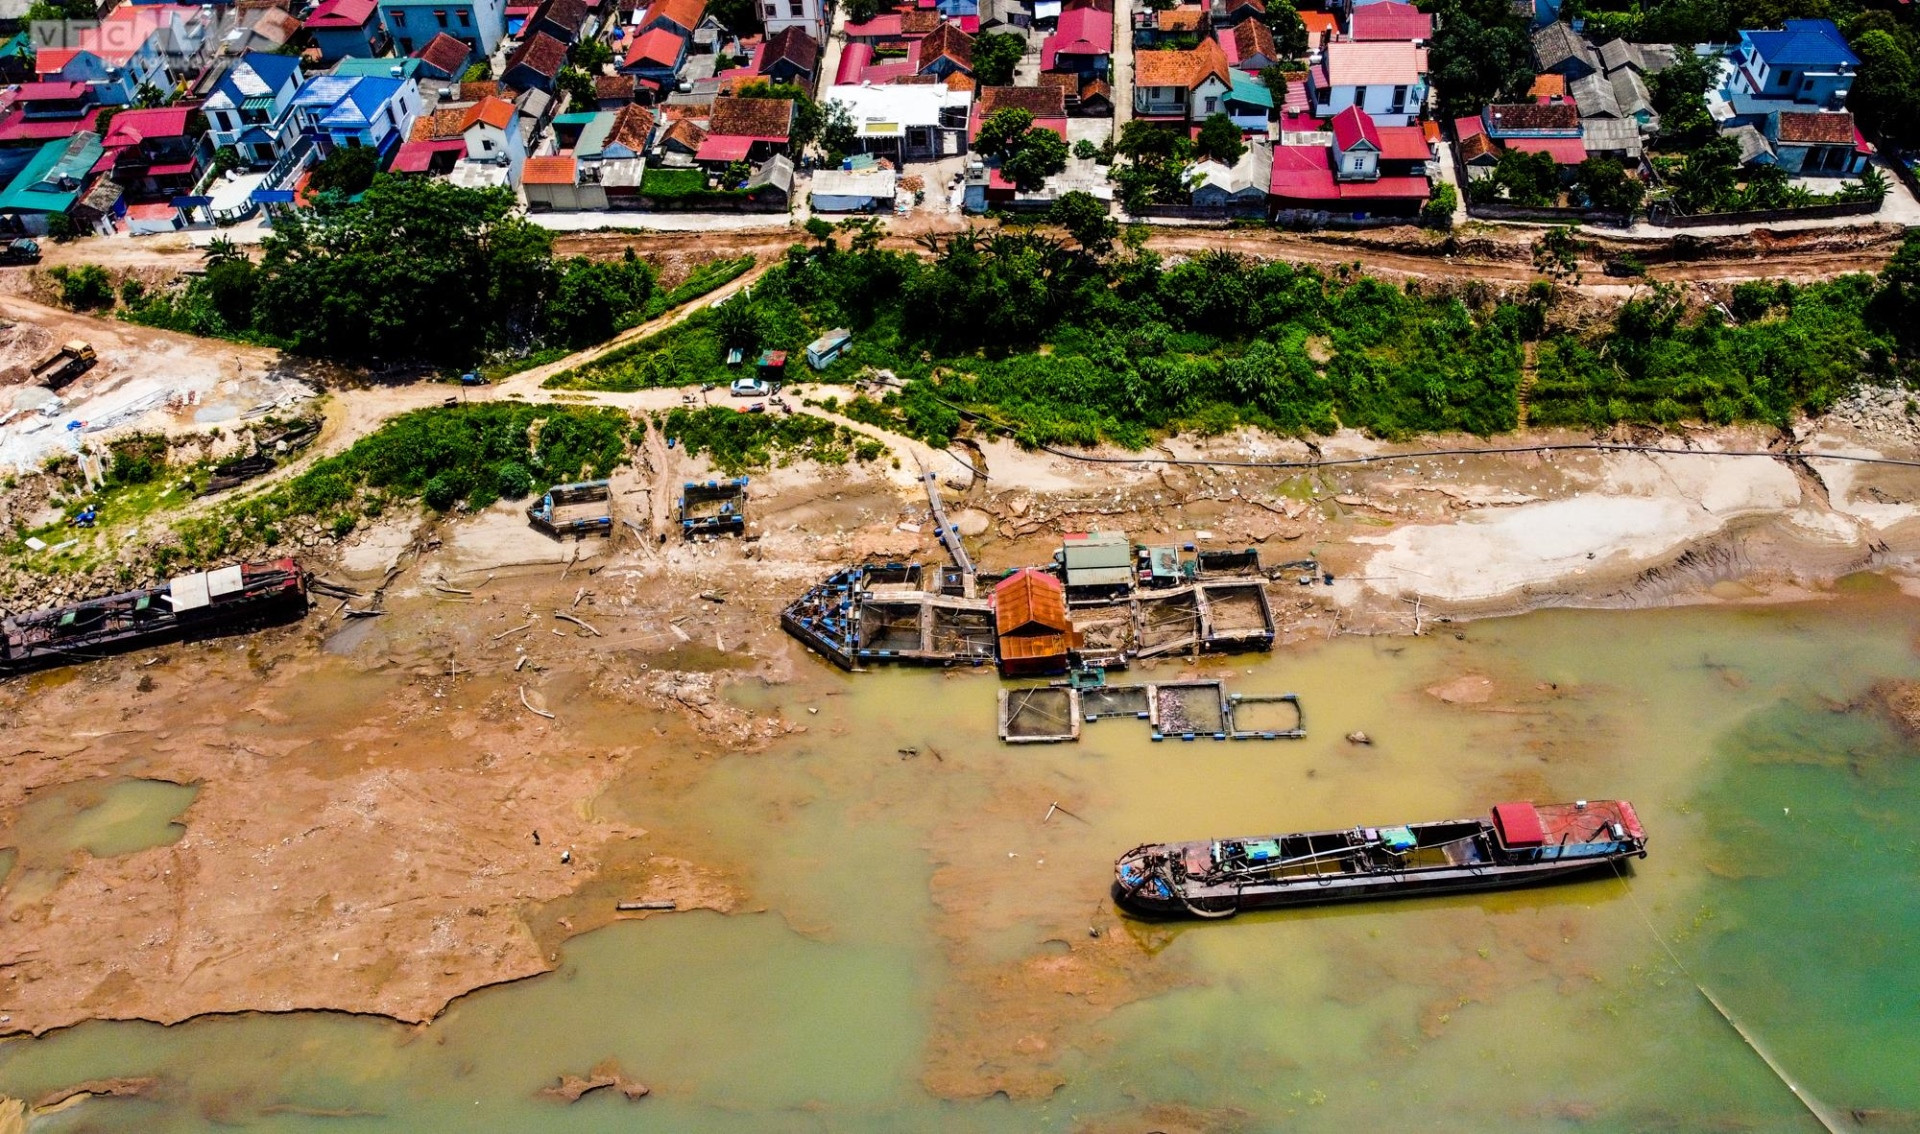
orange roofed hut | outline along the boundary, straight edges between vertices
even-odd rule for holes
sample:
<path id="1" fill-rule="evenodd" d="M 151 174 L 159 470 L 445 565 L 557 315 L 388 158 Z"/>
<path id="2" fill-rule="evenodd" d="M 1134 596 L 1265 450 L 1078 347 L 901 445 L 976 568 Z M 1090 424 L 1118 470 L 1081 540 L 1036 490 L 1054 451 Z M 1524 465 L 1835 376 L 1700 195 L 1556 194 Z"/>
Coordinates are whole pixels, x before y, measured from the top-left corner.
<path id="1" fill-rule="evenodd" d="M 1026 676 L 1062 673 L 1068 668 L 1069 653 L 1081 644 L 1068 614 L 1064 586 L 1058 578 L 1031 568 L 1018 570 L 994 588 L 994 607 L 1000 669 L 1005 676 Z"/>

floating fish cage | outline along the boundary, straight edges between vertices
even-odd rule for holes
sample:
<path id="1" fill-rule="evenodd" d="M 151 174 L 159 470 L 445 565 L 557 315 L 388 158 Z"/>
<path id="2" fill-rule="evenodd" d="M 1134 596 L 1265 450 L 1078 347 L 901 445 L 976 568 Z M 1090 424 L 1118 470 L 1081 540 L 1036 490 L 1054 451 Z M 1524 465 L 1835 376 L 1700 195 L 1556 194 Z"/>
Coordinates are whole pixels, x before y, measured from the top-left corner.
<path id="1" fill-rule="evenodd" d="M 1046 686 L 1001 690 L 999 694 L 999 734 L 1002 741 L 1009 743 L 1044 743 L 1078 741 L 1081 728 L 1081 691 L 1068 686 L 1050 685 Z"/>
<path id="2" fill-rule="evenodd" d="M 961 599 L 921 590 L 922 570 L 918 564 L 891 564 L 841 568 L 782 611 L 781 623 L 788 632 L 844 669 L 854 670 L 871 663 L 894 663 L 987 665 L 995 660 L 994 618 L 990 605 L 981 600 Z"/>
<path id="3" fill-rule="evenodd" d="M 1080 701 L 1082 718 L 1088 722 L 1122 717 L 1146 720 L 1151 718 L 1150 686 L 1142 685 L 1106 686 L 1081 690 Z"/>

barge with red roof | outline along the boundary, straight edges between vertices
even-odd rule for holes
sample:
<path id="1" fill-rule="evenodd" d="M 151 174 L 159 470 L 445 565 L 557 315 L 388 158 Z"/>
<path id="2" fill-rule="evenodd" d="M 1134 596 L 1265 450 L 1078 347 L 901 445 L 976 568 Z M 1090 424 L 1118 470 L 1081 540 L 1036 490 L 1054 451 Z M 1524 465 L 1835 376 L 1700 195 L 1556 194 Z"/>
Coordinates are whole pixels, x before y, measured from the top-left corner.
<path id="1" fill-rule="evenodd" d="M 1225 918 L 1242 911 L 1375 898 L 1430 895 L 1530 886 L 1604 870 L 1623 859 L 1646 856 L 1646 836 L 1631 804 L 1623 800 L 1586 800 L 1559 804 L 1501 803 L 1487 817 L 1245 838 L 1141 845 L 1118 859 L 1112 895 L 1121 908 L 1141 916 Z"/>
<path id="2" fill-rule="evenodd" d="M 19 615 L 0 621 L 0 676 L 84 661 L 153 644 L 237 632 L 302 616 L 308 608 L 306 576 L 293 558 L 263 563 L 245 563 L 178 576 L 156 587 L 89 599 L 76 604 Z"/>

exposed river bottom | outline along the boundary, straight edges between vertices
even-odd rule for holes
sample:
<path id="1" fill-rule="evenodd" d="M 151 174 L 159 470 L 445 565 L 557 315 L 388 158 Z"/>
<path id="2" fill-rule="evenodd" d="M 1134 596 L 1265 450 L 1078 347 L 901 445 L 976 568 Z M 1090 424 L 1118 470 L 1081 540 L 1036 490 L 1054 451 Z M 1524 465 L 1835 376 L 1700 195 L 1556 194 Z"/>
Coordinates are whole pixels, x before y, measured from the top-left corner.
<path id="1" fill-rule="evenodd" d="M 988 672 L 884 671 L 847 677 L 806 659 L 792 683 L 731 686 L 735 706 L 805 724 L 807 731 L 697 765 L 663 813 L 654 776 L 637 765 L 583 805 L 591 815 L 640 828 L 672 824 L 725 851 L 741 912 L 688 911 L 619 922 L 564 942 L 555 972 L 468 994 L 427 1026 L 317 1011 L 204 1017 L 173 1026 L 97 1021 L 0 1044 L 0 1094 L 30 1100 L 86 1079 L 153 1077 L 142 1097 L 93 1099 L 35 1120 L 37 1130 L 473 1131 L 1322 1130 L 1818 1130 L 1804 1107 L 1697 991 L 1702 982 L 1813 1099 L 1866 1129 L 1920 1130 L 1920 753 L 1870 702 L 1877 681 L 1920 677 L 1920 603 L 1874 577 L 1849 580 L 1831 602 L 1542 614 L 1443 627 L 1423 638 L 1352 638 L 1115 677 L 1224 676 L 1236 692 L 1301 694 L 1309 739 L 1271 742 L 1151 742 L 1145 721 L 1098 720 L 1071 745 L 1003 747 L 994 736 L 995 679 Z M 1113 857 L 1140 842 L 1471 816 L 1504 799 L 1630 798 L 1650 835 L 1650 856 L 1627 873 L 1547 889 L 1243 916 L 1222 923 L 1156 925 L 1120 918 L 1106 896 Z M 16 836 L 15 887 L 35 845 L 109 854 L 160 843 L 191 795 L 68 806 L 135 810 L 80 837 Z M 604 1090 L 567 1105 L 538 1092 L 610 1059 L 653 1092 L 638 1102 Z M 606 704 L 590 730 L 608 744 L 665 744 Z"/>

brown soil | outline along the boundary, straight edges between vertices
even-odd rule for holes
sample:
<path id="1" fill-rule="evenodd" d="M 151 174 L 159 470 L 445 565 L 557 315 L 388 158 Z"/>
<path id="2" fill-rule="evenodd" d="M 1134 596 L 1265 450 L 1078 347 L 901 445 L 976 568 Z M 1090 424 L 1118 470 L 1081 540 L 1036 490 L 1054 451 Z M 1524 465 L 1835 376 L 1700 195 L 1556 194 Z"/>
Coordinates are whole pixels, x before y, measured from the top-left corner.
<path id="1" fill-rule="evenodd" d="M 1891 679 L 1877 683 L 1869 693 L 1871 703 L 1909 740 L 1920 740 L 1920 681 L 1898 680 Z"/>

